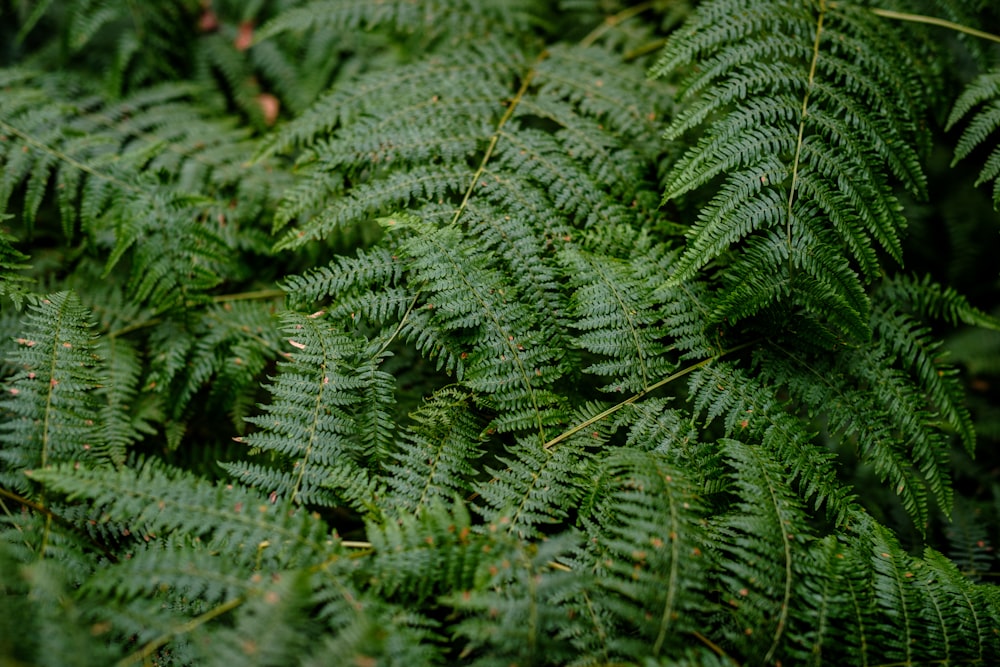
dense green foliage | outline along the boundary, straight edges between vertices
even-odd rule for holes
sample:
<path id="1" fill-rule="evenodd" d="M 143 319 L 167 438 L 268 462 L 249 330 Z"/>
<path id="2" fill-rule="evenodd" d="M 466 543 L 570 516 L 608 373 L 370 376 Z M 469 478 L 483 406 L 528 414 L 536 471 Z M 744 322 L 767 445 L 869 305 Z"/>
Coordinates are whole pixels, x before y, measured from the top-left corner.
<path id="1" fill-rule="evenodd" d="M 613 0 L 177 0 L 0 0 L 0 663 L 14 665 L 840 665 L 991 664 L 1000 657 L 1000 594 L 994 584 L 1000 505 L 1000 318 L 996 248 L 1000 194 L 1000 37 L 979 31 L 1000 24 L 988 1 L 660 0 L 631 5 Z"/>

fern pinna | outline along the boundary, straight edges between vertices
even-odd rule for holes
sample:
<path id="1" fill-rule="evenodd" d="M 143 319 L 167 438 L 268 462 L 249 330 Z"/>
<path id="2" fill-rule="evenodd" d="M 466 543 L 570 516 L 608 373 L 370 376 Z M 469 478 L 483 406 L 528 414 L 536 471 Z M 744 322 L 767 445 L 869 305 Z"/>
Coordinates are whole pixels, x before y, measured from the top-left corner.
<path id="1" fill-rule="evenodd" d="M 0 54 L 0 295 L 7 340 L 0 343 L 0 663 L 49 665 L 424 664 L 511 665 L 989 664 L 999 654 L 1000 599 L 993 584 L 995 526 L 970 524 L 969 516 L 992 516 L 987 491 L 951 484 L 956 462 L 973 453 L 984 421 L 966 394 L 989 383 L 950 361 L 939 336 L 952 329 L 996 334 L 1000 320 L 921 268 L 901 274 L 916 200 L 933 207 L 933 149 L 949 145 L 939 125 L 966 122 L 954 155 L 966 159 L 992 140 L 990 71 L 975 79 L 969 62 L 988 68 L 988 46 L 940 43 L 926 26 L 990 38 L 966 24 L 990 19 L 990 9 L 955 2 L 897 3 L 892 8 L 819 0 L 616 3 L 518 0 L 185 2 L 163 7 L 83 0 L 0 8 L 0 31 L 14 46 Z M 980 180 L 995 180 L 989 155 Z"/>

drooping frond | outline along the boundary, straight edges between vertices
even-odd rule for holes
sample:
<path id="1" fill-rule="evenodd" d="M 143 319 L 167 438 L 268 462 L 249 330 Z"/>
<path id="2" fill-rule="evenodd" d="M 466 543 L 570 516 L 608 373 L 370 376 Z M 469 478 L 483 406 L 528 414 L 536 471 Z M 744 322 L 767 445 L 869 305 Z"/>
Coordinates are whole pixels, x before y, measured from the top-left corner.
<path id="1" fill-rule="evenodd" d="M 724 428 L 728 437 L 757 440 L 769 450 L 772 457 L 787 469 L 787 474 L 796 485 L 801 498 L 812 502 L 817 508 L 825 507 L 839 523 L 851 504 L 851 491 L 838 480 L 833 454 L 817 445 L 814 432 L 790 413 L 791 406 L 780 400 L 777 386 L 767 382 L 767 374 L 781 370 L 765 367 L 764 376 L 756 380 L 747 373 L 724 362 L 695 371 L 691 380 L 691 389 L 696 413 L 704 414 L 708 421 L 724 416 Z M 813 410 L 819 410 L 824 402 L 810 396 L 801 398 Z"/>
<path id="2" fill-rule="evenodd" d="M 673 282 L 684 282 L 713 260 L 725 266 L 723 290 L 712 318 L 731 321 L 757 314 L 776 302 L 789 300 L 844 335 L 861 340 L 868 339 L 868 304 L 862 287 L 880 273 L 880 251 L 901 260 L 900 235 L 906 223 L 889 181 L 893 179 L 918 196 L 927 188 L 917 152 L 922 140 L 918 122 L 925 107 L 917 57 L 900 31 L 861 7 L 799 1 L 763 2 L 720 0 L 701 6 L 688 23 L 668 40 L 653 73 L 679 79 L 682 107 L 665 134 L 674 141 L 698 131 L 701 135 L 667 174 L 664 201 L 675 201 L 711 184 L 718 188 L 689 231 L 689 244 L 673 269 Z"/>
<path id="3" fill-rule="evenodd" d="M 929 276 L 919 277 L 910 275 L 900 274 L 887 279 L 879 286 L 878 294 L 887 304 L 894 304 L 904 312 L 909 312 L 923 319 L 930 318 L 944 321 L 952 325 L 962 323 L 987 330 L 1000 331 L 1000 319 L 973 306 L 968 299 L 953 288 L 944 286 L 936 282 Z"/>
<path id="4" fill-rule="evenodd" d="M 940 508 L 951 507 L 951 490 L 947 481 L 949 442 L 941 427 L 942 416 L 927 405 L 931 399 L 918 377 L 913 377 L 905 359 L 900 360 L 892 350 L 893 342 L 878 340 L 867 346 L 845 350 L 834 358 L 815 357 L 801 353 L 782 352 L 760 365 L 759 370 L 769 383 L 782 386 L 813 415 L 824 420 L 828 430 L 838 437 L 847 438 L 859 459 L 870 465 L 879 479 L 896 494 L 920 531 L 931 513 L 927 495 L 932 495 Z M 817 456 L 832 462 L 833 453 L 814 446 Z M 949 382 L 941 377 L 942 388 Z"/>
<path id="5" fill-rule="evenodd" d="M 720 577 L 722 601 L 734 608 L 731 626 L 722 630 L 729 641 L 735 643 L 744 655 L 763 655 L 762 662 L 767 663 L 777 654 L 787 640 L 788 625 L 792 615 L 793 592 L 797 579 L 804 575 L 804 550 L 800 547 L 812 540 L 804 510 L 786 481 L 784 467 L 765 450 L 733 440 L 722 442 L 728 460 L 732 466 L 732 483 L 741 491 L 734 511 L 723 517 L 717 529 L 718 547 L 725 556 Z"/>

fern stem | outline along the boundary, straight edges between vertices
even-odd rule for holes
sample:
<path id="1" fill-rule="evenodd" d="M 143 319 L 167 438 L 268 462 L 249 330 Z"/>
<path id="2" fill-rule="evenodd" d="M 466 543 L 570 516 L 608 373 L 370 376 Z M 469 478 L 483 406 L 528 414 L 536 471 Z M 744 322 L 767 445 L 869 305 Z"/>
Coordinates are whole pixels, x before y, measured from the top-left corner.
<path id="1" fill-rule="evenodd" d="M 232 301 L 249 300 L 264 300 L 282 297 L 286 296 L 286 291 L 281 289 L 264 289 L 260 290 L 214 296 L 211 300 L 214 303 L 220 303 Z"/>
<path id="2" fill-rule="evenodd" d="M 375 358 L 379 357 L 397 337 L 401 331 L 423 292 L 423 288 L 419 288 L 415 293 L 405 312 L 391 335 L 384 341 L 375 355 Z"/>
<path id="3" fill-rule="evenodd" d="M 0 126 L 4 131 L 17 136 L 32 146 L 94 177 L 108 181 L 120 188 L 133 193 L 142 193 L 146 191 L 117 178 L 99 171 L 88 165 L 73 158 L 67 154 L 53 148 L 0 119 Z"/>
<path id="4" fill-rule="evenodd" d="M 812 59 L 806 88 L 803 97 L 795 154 L 792 166 L 792 174 L 786 211 L 786 241 L 789 253 L 789 278 L 792 273 L 792 212 L 796 190 L 797 180 L 809 100 L 811 90 L 814 83 L 818 59 L 820 42 L 826 10 L 825 0 L 821 0 L 819 7 L 819 12 L 814 40 Z"/>
<path id="5" fill-rule="evenodd" d="M 754 340 L 721 352 L 715 356 L 704 359 L 692 365 L 678 371 L 646 388 L 642 391 L 573 427 L 557 436 L 543 445 L 543 449 L 549 449 L 595 423 L 599 422 L 624 407 L 641 399 L 650 393 L 680 378 L 725 356 L 746 348 L 759 342 Z"/>
<path id="6" fill-rule="evenodd" d="M 737 667 L 741 664 L 733 657 L 728 655 L 722 648 L 702 634 L 694 630 L 691 634 L 721 658 L 727 659 L 730 662 Z"/>
<path id="7" fill-rule="evenodd" d="M 517 92 L 508 105 L 506 110 L 497 125 L 477 170 L 474 175 L 452 220 L 452 225 L 456 224 L 465 210 L 476 186 L 483 174 L 501 136 L 503 127 L 510 119 L 526 93 L 537 70 L 537 65 L 548 57 L 548 51 L 542 51 L 525 75 Z"/>
<path id="8" fill-rule="evenodd" d="M 869 8 L 873 14 L 886 18 L 909 22 L 920 23 L 936 26 L 995 42 L 1000 43 L 1000 35 L 975 29 L 958 23 L 935 17 L 877 8 Z M 831 8 L 836 7 L 837 3 L 830 3 Z"/>
<path id="9" fill-rule="evenodd" d="M 625 9 L 615 14 L 607 16 L 602 23 L 593 30 L 580 42 L 580 46 L 585 48 L 590 46 L 606 32 L 619 24 L 644 12 L 650 9 L 654 6 L 654 2 L 646 2 Z"/>
<path id="10" fill-rule="evenodd" d="M 639 58 L 647 54 L 658 50 L 668 41 L 669 37 L 664 37 L 647 43 L 625 52 L 622 56 L 623 61 L 630 62 Z"/>
<path id="11" fill-rule="evenodd" d="M 177 626 L 143 646 L 140 650 L 133 653 L 116 663 L 116 667 L 124 667 L 144 660 L 175 637 L 192 631 L 198 627 L 236 608 L 245 602 L 245 597 L 241 596 L 217 606 L 185 623 Z"/>

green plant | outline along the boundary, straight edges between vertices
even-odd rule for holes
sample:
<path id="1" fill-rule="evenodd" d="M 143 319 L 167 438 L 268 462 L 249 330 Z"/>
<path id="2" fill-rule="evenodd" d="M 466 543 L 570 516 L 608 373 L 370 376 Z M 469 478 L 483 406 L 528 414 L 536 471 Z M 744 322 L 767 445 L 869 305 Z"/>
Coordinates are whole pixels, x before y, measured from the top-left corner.
<path id="1" fill-rule="evenodd" d="M 821 0 L 656 1 L 621 7 L 617 1 L 439 0 L 129 3 L 122 0 L 26 3 L 0 2 L 0 166 L 0 320 L 11 335 L 0 343 L 0 656 L 9 664 L 473 664 L 477 665 L 988 664 L 1000 654 L 1000 598 L 993 583 L 998 487 L 987 464 L 969 464 L 978 436 L 995 442 L 991 413 L 966 395 L 988 392 L 998 331 L 995 267 L 975 303 L 933 277 L 948 272 L 946 253 L 912 272 L 901 268 L 941 211 L 935 170 L 955 139 L 942 130 L 976 111 L 954 152 L 971 160 L 996 137 L 995 35 L 975 31 L 996 13 L 973 2 L 871 4 Z M 978 180 L 996 180 L 994 150 Z"/>

